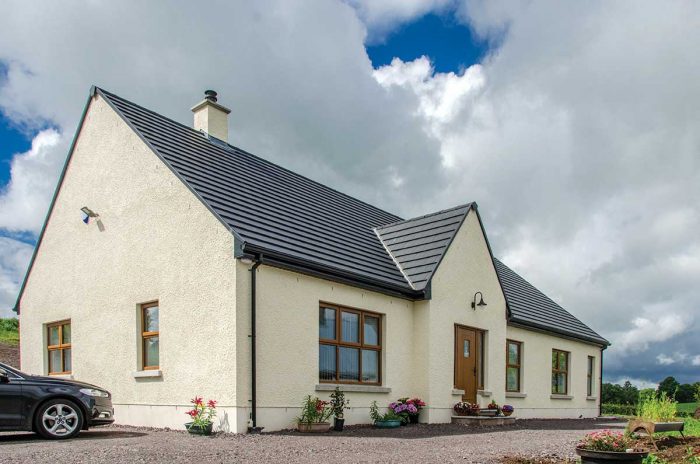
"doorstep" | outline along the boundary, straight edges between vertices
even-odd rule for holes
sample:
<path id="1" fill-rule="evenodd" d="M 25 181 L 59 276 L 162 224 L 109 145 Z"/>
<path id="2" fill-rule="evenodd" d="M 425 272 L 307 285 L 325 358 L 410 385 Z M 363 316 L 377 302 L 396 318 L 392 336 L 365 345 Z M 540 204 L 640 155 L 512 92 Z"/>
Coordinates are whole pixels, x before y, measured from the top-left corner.
<path id="1" fill-rule="evenodd" d="M 452 416 L 451 421 L 454 424 L 476 427 L 506 426 L 515 424 L 516 418 L 512 417 L 496 416 L 498 417 L 476 416 Z"/>

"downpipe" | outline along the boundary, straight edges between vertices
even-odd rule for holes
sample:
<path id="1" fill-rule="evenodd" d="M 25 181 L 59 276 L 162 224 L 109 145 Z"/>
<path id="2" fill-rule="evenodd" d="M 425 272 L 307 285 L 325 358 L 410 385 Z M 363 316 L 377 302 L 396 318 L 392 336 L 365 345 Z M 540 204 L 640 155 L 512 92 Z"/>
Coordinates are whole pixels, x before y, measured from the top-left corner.
<path id="1" fill-rule="evenodd" d="M 256 377 L 256 295 L 257 268 L 262 264 L 262 255 L 260 255 L 249 270 L 251 273 L 251 333 L 249 336 L 251 340 L 251 412 L 250 416 L 251 424 L 248 428 L 248 433 L 260 433 L 264 427 L 257 427 L 257 400 Z"/>

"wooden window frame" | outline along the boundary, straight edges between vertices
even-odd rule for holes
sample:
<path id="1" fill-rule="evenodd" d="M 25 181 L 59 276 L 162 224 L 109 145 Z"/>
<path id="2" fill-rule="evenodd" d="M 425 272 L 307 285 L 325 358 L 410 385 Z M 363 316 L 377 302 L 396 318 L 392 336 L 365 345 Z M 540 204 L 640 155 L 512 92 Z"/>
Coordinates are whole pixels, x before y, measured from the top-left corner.
<path id="1" fill-rule="evenodd" d="M 70 349 L 72 358 L 72 328 L 71 329 L 71 343 L 63 343 L 63 325 L 71 325 L 71 320 L 69 319 L 53 322 L 46 324 L 47 350 L 48 357 L 47 364 L 47 369 L 48 375 L 68 375 L 72 374 L 72 370 L 65 370 L 64 350 Z M 51 351 L 60 351 L 61 367 L 61 371 L 52 371 L 51 358 Z M 50 337 L 51 329 L 58 326 L 58 335 L 59 345 L 51 345 Z M 72 359 L 71 360 L 71 367 L 72 365 Z"/>
<path id="2" fill-rule="evenodd" d="M 507 339 L 506 344 L 506 392 L 515 393 L 521 392 L 521 377 L 522 355 L 522 347 L 523 343 L 515 340 Z M 509 368 L 517 368 L 517 388 L 513 390 L 508 389 L 508 385 L 507 374 Z M 511 364 L 509 360 L 509 344 L 513 344 L 518 347 L 517 352 L 517 364 Z"/>
<path id="3" fill-rule="evenodd" d="M 376 312 L 321 302 L 318 309 L 320 313 L 323 308 L 335 310 L 335 339 L 331 339 L 319 338 L 319 345 L 335 346 L 335 354 L 336 358 L 335 363 L 335 379 L 331 380 L 323 379 L 318 378 L 320 383 L 343 384 L 381 385 L 382 379 L 382 345 L 383 341 L 382 334 L 382 314 Z M 359 380 L 340 380 L 340 349 L 342 347 L 358 349 L 358 358 Z M 347 342 L 342 340 L 342 312 L 358 314 L 359 318 L 359 330 L 358 335 L 359 343 L 353 342 Z M 377 381 L 375 382 L 362 381 L 362 350 L 378 352 Z M 364 324 L 366 315 L 377 319 L 377 345 L 364 344 Z"/>
<path id="4" fill-rule="evenodd" d="M 158 321 L 160 327 L 160 307 L 158 301 L 152 302 L 140 305 L 141 326 L 140 330 L 141 336 L 141 366 L 142 370 L 160 370 L 160 339 L 158 339 L 159 348 L 158 361 L 158 365 L 152 366 L 146 366 L 146 343 L 149 338 L 159 337 L 160 331 L 145 332 L 146 325 L 145 316 L 147 309 L 157 307 L 158 309 Z"/>
<path id="5" fill-rule="evenodd" d="M 557 353 L 556 360 L 556 366 L 552 366 L 552 374 L 565 374 L 566 382 L 566 387 L 564 392 L 558 392 L 554 391 L 553 385 L 551 393 L 554 395 L 569 395 L 569 388 L 570 380 L 569 382 L 570 360 L 570 352 L 564 350 L 556 349 L 552 349 L 552 354 Z M 559 353 L 564 353 L 566 356 L 566 369 L 560 369 L 559 362 Z M 551 378 L 550 381 L 551 384 Z"/>
<path id="6" fill-rule="evenodd" d="M 589 397 L 593 396 L 594 386 L 594 379 L 595 357 L 593 356 L 587 356 L 587 396 Z"/>

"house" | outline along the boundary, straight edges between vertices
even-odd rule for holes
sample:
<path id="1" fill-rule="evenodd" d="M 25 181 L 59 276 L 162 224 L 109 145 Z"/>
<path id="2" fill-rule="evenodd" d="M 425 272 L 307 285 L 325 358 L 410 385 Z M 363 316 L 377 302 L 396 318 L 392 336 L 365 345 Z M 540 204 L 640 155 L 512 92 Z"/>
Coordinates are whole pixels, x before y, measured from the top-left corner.
<path id="1" fill-rule="evenodd" d="M 70 376 L 111 389 L 118 424 L 182 428 L 193 396 L 217 399 L 222 431 L 244 432 L 251 426 L 274 430 L 290 427 L 306 394 L 326 397 L 338 384 L 346 391 L 352 406 L 345 423 L 367 423 L 371 401 L 385 405 L 399 397 L 421 396 L 429 405 L 421 414 L 422 423 L 450 422 L 455 401 L 512 403 L 518 417 L 590 417 L 598 415 L 602 357 L 607 341 L 493 257 L 476 202 L 405 220 L 227 144 L 229 110 L 219 104 L 213 91 L 194 108 L 194 127 L 185 126 L 97 87 L 92 89 L 15 308 L 21 318 L 21 366 L 28 373 Z"/>

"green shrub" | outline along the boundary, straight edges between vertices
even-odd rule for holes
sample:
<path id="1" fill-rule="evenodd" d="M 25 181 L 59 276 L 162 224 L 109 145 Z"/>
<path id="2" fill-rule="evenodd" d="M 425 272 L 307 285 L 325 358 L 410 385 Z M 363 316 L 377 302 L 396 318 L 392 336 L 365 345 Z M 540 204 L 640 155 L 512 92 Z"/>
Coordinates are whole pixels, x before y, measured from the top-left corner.
<path id="1" fill-rule="evenodd" d="M 637 408 L 637 416 L 645 420 L 655 422 L 664 422 L 673 421 L 676 416 L 677 410 L 677 403 L 671 398 L 667 396 L 665 392 L 662 391 L 659 395 L 645 395 L 641 396 Z"/>
<path id="2" fill-rule="evenodd" d="M 627 404 L 618 404 L 606 403 L 602 405 L 602 415 L 611 415 L 634 416 L 636 413 L 637 405 Z"/>
<path id="3" fill-rule="evenodd" d="M 14 332 L 18 331 L 19 323 L 18 319 L 16 318 L 6 318 L 4 319 L 0 319 L 0 331 L 3 331 Z"/>

